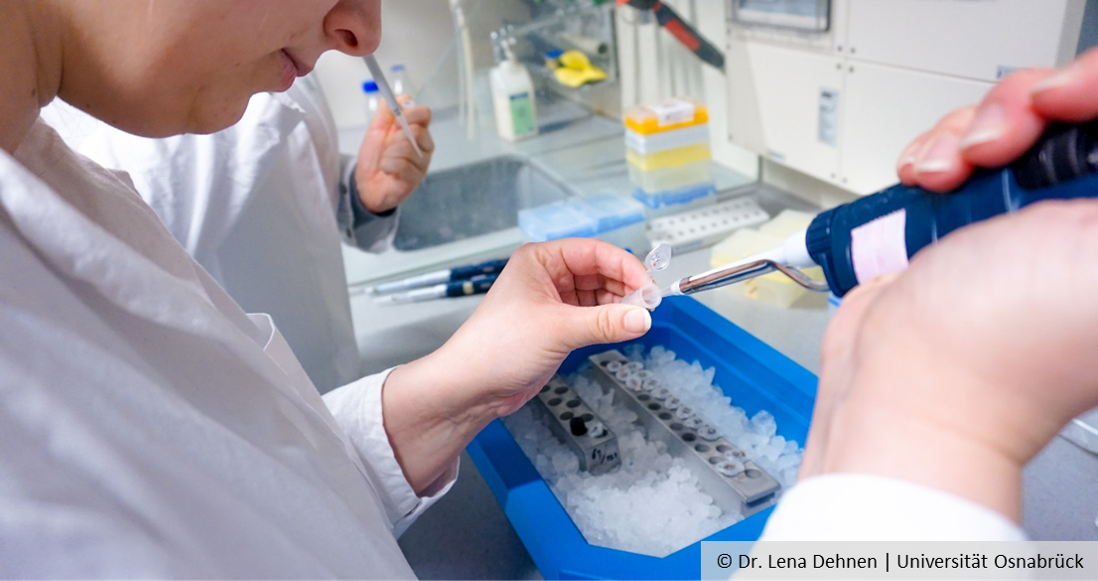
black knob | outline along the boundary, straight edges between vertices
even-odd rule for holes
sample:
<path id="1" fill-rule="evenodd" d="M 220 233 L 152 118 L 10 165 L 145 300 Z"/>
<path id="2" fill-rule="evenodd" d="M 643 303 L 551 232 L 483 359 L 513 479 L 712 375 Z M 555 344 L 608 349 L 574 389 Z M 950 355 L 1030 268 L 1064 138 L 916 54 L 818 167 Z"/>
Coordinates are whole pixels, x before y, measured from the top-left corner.
<path id="1" fill-rule="evenodd" d="M 1013 166 L 1016 180 L 1021 187 L 1028 190 L 1037 189 L 1065 182 L 1086 175 L 1098 172 L 1098 121 L 1082 124 L 1054 124 L 1049 127 L 1037 144 L 1016 161 Z"/>
<path id="2" fill-rule="evenodd" d="M 588 429 L 586 423 L 582 417 L 573 417 L 570 421 L 570 430 L 573 436 L 583 436 L 588 433 Z"/>

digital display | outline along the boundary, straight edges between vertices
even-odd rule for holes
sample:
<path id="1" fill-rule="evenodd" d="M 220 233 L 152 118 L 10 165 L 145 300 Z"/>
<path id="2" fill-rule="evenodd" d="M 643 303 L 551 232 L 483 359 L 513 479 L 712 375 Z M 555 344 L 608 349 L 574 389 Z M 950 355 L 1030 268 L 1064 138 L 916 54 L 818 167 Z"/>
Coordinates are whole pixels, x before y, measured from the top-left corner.
<path id="1" fill-rule="evenodd" d="M 830 0 L 732 0 L 732 20 L 743 24 L 760 25 L 814 32 L 826 32 L 829 28 Z"/>

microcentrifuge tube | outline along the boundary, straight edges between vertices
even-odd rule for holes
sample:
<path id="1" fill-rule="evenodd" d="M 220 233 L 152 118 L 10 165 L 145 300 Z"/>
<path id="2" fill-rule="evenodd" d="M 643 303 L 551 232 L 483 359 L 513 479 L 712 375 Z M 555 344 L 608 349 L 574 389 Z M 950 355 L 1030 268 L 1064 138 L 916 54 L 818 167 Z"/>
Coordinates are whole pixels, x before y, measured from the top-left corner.
<path id="1" fill-rule="evenodd" d="M 671 245 L 664 243 L 660 243 L 649 252 L 645 259 L 645 263 L 648 268 L 649 273 L 663 270 L 668 267 L 671 259 L 672 251 Z"/>
<path id="2" fill-rule="evenodd" d="M 653 310 L 658 307 L 666 293 L 653 283 L 649 283 L 643 287 L 623 297 L 621 303 L 645 307 L 649 310 Z M 651 250 L 644 260 L 649 278 L 652 279 L 654 273 L 666 269 L 670 263 L 672 252 L 672 248 L 669 244 L 661 243 Z"/>
<path id="3" fill-rule="evenodd" d="M 659 288 L 654 284 L 649 284 L 623 297 L 620 302 L 624 304 L 634 305 L 644 307 L 649 310 L 654 310 L 662 302 L 662 294 Z"/>

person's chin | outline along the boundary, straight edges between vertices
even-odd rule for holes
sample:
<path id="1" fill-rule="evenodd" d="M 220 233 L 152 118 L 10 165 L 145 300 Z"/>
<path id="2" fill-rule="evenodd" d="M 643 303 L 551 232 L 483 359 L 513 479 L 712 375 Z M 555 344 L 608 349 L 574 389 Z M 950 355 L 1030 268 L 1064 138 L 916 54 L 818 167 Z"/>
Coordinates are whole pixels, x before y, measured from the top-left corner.
<path id="1" fill-rule="evenodd" d="M 175 133 L 212 134 L 227 128 L 239 122 L 245 113 L 250 97 L 227 102 L 219 106 L 203 108 L 194 112 L 183 130 Z"/>

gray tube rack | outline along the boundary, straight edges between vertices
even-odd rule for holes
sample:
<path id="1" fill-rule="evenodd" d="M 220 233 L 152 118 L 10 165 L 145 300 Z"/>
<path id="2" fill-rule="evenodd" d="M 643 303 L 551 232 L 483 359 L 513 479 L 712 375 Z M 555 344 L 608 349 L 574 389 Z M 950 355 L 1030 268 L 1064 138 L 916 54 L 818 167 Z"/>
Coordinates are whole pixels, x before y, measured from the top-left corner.
<path id="1" fill-rule="evenodd" d="M 580 468 L 593 475 L 602 475 L 620 466 L 621 459 L 616 436 L 609 428 L 560 376 L 554 376 L 550 380 L 531 401 L 532 408 L 547 417 L 550 428 L 556 436 L 575 452 L 580 461 Z"/>
<path id="2" fill-rule="evenodd" d="M 638 362 L 632 362 L 616 349 L 590 356 L 595 379 L 605 387 L 618 392 L 615 398 L 637 414 L 639 421 L 647 428 L 649 440 L 664 442 L 671 455 L 685 460 L 697 476 L 702 490 L 714 498 L 714 503 L 724 511 L 734 510 L 746 517 L 773 505 L 780 490 L 780 484 L 741 451 L 676 398 Z"/>

